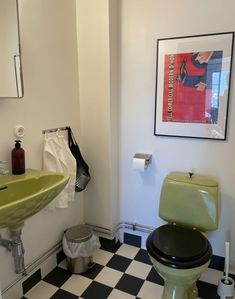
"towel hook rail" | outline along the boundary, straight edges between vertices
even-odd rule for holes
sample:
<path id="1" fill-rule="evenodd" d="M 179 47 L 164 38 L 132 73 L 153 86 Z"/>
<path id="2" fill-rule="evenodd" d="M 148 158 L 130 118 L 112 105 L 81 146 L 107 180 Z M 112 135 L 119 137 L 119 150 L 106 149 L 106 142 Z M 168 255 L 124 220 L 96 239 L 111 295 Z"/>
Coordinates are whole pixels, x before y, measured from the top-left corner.
<path id="1" fill-rule="evenodd" d="M 67 130 L 71 127 L 67 126 L 64 126 L 66 127 L 61 127 L 49 129 L 46 129 L 42 131 L 43 134 L 48 133 L 57 132 L 58 130 L 63 131 Z"/>

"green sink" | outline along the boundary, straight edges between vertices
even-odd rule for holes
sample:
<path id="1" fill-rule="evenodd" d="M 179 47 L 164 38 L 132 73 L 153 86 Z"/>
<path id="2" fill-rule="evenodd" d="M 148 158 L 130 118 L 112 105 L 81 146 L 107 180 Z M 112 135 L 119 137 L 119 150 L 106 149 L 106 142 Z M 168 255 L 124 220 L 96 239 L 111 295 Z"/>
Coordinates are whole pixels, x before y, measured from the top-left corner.
<path id="1" fill-rule="evenodd" d="M 69 180 L 69 176 L 67 174 L 61 173 L 48 172 L 30 169 L 27 169 L 24 175 L 6 175 L 0 176 L 0 228 L 7 227 L 11 229 L 15 229 L 23 226 L 24 220 L 37 213 L 53 200 L 64 188 Z"/>

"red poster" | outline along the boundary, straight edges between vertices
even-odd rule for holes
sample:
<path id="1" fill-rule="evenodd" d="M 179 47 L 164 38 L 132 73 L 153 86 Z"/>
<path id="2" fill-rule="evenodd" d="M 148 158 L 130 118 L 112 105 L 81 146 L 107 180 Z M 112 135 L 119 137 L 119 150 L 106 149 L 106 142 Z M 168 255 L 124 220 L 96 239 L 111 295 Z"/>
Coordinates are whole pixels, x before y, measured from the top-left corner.
<path id="1" fill-rule="evenodd" d="M 222 59 L 222 51 L 208 51 L 204 52 L 190 53 L 168 54 L 164 56 L 164 78 L 163 101 L 162 122 L 168 122 L 195 123 L 207 124 L 211 123 L 216 124 L 218 119 L 218 108 L 220 79 Z"/>

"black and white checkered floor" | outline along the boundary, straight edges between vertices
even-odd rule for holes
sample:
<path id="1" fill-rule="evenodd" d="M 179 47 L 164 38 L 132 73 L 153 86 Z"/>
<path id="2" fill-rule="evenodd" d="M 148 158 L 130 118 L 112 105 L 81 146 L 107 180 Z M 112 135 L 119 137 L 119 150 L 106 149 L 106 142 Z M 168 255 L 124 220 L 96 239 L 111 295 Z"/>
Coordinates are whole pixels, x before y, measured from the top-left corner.
<path id="1" fill-rule="evenodd" d="M 57 267 L 42 280 L 26 293 L 23 298 L 32 299 L 75 299 L 79 298 L 84 299 L 132 299 L 136 298 L 149 299 L 160 299 L 163 288 L 163 281 L 154 270 L 148 258 L 146 250 L 125 244 L 120 244 L 119 248 L 113 253 L 99 248 L 94 254 L 93 259 L 96 264 L 94 268 L 88 272 L 80 275 L 71 273 L 66 270 L 66 264 L 64 259 Z M 220 297 L 217 294 L 217 285 L 218 281 L 222 275 L 222 271 L 208 269 L 202 276 L 198 283 L 199 297 L 203 299 L 215 299 Z"/>

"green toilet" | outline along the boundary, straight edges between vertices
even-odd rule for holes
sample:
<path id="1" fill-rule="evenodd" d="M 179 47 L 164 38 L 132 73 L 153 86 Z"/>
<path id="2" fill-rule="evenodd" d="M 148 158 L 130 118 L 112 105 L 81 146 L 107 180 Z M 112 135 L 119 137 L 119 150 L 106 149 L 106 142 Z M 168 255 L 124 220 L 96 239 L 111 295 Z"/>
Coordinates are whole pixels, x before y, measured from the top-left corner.
<path id="1" fill-rule="evenodd" d="M 198 293 L 196 283 L 202 273 L 208 268 L 212 254 L 212 249 L 205 232 L 217 229 L 218 225 L 218 184 L 213 178 L 196 176 L 187 173 L 173 172 L 166 177 L 163 183 L 160 199 L 159 216 L 168 223 L 154 230 L 148 237 L 146 243 L 147 251 L 155 269 L 164 280 L 164 286 L 162 299 L 197 299 Z"/>

